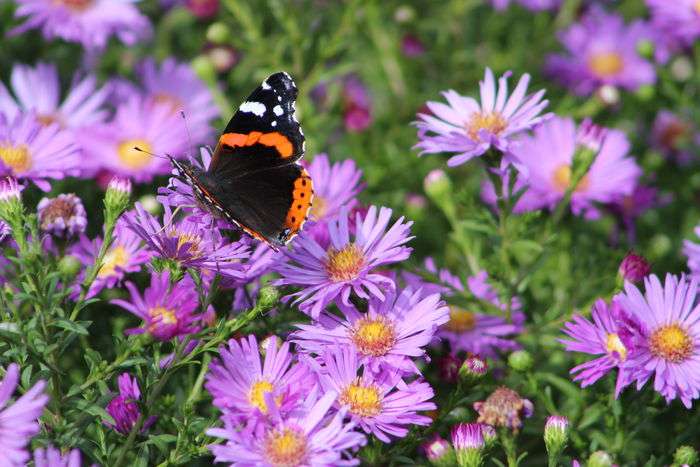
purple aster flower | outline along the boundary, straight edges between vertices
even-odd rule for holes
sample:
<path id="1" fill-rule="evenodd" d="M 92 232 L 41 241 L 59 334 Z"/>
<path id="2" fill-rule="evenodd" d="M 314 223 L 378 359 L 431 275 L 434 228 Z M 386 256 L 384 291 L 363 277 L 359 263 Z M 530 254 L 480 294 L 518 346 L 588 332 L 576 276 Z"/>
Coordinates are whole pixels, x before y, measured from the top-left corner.
<path id="1" fill-rule="evenodd" d="M 75 194 L 60 194 L 55 198 L 42 198 L 37 207 L 39 224 L 40 229 L 44 232 L 50 233 L 60 237 L 80 234 L 84 232 L 87 226 L 87 216 L 81 200 Z"/>
<path id="2" fill-rule="evenodd" d="M 58 124 L 42 125 L 33 113 L 19 113 L 13 119 L 9 119 L 0 114 L 0 177 L 11 175 L 23 180 L 30 180 L 44 191 L 49 191 L 50 185 L 45 179 L 61 179 L 68 175 L 77 175 L 79 171 L 80 160 L 78 147 L 74 144 L 73 136 L 65 130 L 61 130 Z"/>
<path id="3" fill-rule="evenodd" d="M 616 398 L 631 381 L 630 371 L 623 365 L 632 355 L 635 350 L 634 342 L 630 337 L 621 315 L 623 312 L 615 299 L 609 306 L 604 300 L 598 299 L 593 306 L 591 314 L 593 322 L 579 315 L 575 315 L 572 321 L 566 323 L 562 331 L 571 339 L 559 339 L 567 351 L 585 353 L 597 357 L 573 368 L 570 373 L 574 375 L 573 381 L 580 381 L 582 387 L 586 387 L 594 383 L 613 369 L 618 369 L 615 392 Z"/>
<path id="4" fill-rule="evenodd" d="M 244 428 L 224 416 L 225 427 L 208 429 L 206 434 L 227 439 L 224 445 L 209 445 L 210 449 L 215 456 L 215 462 L 230 462 L 234 465 L 287 466 L 305 465 L 314 466 L 339 466 L 358 465 L 359 461 L 351 458 L 351 453 L 366 443 L 366 438 L 360 433 L 354 432 L 355 424 L 344 422 L 345 412 L 341 411 L 333 415 L 329 414 L 337 396 L 335 392 L 329 392 L 319 399 L 309 397 L 303 408 L 285 419 L 272 405 L 271 414 L 274 422 L 261 427 L 255 423 L 248 423 Z"/>
<path id="5" fill-rule="evenodd" d="M 659 110 L 652 125 L 652 131 L 650 141 L 653 147 L 661 152 L 664 156 L 675 159 L 679 164 L 686 165 L 695 158 L 695 153 L 690 150 L 690 146 L 693 142 L 695 132 L 692 124 L 690 120 L 674 113 L 668 110 Z"/>
<path id="6" fill-rule="evenodd" d="M 242 278 L 224 277 L 220 286 L 234 289 L 234 296 L 231 310 L 235 313 L 252 308 L 256 303 L 256 298 L 259 292 L 261 285 L 261 277 L 269 273 L 277 262 L 282 256 L 281 252 L 272 250 L 265 242 L 256 242 L 256 246 L 253 249 L 250 257 L 246 263 L 246 269 Z"/>
<path id="7" fill-rule="evenodd" d="M 38 120 L 43 124 L 58 123 L 62 128 L 77 129 L 91 124 L 104 122 L 108 114 L 104 104 L 109 92 L 109 86 L 98 88 L 96 77 L 90 74 L 81 78 L 76 75 L 72 85 L 65 98 L 61 101 L 61 85 L 56 65 L 40 62 L 34 67 L 19 64 L 13 65 L 10 82 L 16 101 L 1 82 L 0 85 L 0 113 L 4 113 L 7 118 L 11 120 L 23 112 L 35 112 Z M 35 91 L 41 89 L 40 94 Z"/>
<path id="8" fill-rule="evenodd" d="M 148 182 L 156 175 L 168 174 L 171 170 L 171 165 L 167 158 L 153 156 L 166 154 L 179 158 L 187 149 L 187 133 L 182 119 L 173 111 L 170 104 L 143 99 L 139 96 L 132 95 L 118 106 L 113 120 L 109 123 L 93 125 L 82 131 L 81 140 L 87 156 L 94 159 L 96 165 L 117 174 L 132 178 L 135 182 Z"/>
<path id="9" fill-rule="evenodd" d="M 688 240 L 684 240 L 683 245 L 683 254 L 688 258 L 687 262 L 689 270 L 694 278 L 700 279 L 700 244 Z M 700 225 L 697 225 L 694 230 L 696 236 L 700 238 Z"/>
<path id="10" fill-rule="evenodd" d="M 60 450 L 49 445 L 46 449 L 40 448 L 34 450 L 34 463 L 35 467 L 82 467 L 81 454 L 78 449 L 73 449 L 63 455 Z"/>
<path id="11" fill-rule="evenodd" d="M 197 291 L 191 278 L 186 276 L 175 284 L 171 284 L 169 271 L 165 271 L 161 273 L 152 273 L 150 287 L 146 289 L 142 297 L 134 283 L 128 282 L 124 284 L 131 294 L 131 302 L 119 299 L 111 300 L 112 304 L 122 307 L 144 321 L 143 327 L 126 330 L 126 334 L 139 334 L 147 332 L 155 339 L 161 341 L 166 341 L 178 336 L 182 336 L 198 332 L 200 328 L 199 323 L 201 316 L 193 314 L 199 305 Z"/>
<path id="12" fill-rule="evenodd" d="M 109 402 L 105 409 L 108 414 L 112 417 L 115 423 L 105 423 L 105 425 L 123 435 L 128 435 L 138 420 L 141 414 L 138 404 L 141 395 L 139 386 L 136 378 L 132 378 L 128 373 L 122 373 L 118 378 L 119 394 Z M 147 430 L 155 421 L 156 417 L 150 417 L 145 422 L 141 431 Z"/>
<path id="13" fill-rule="evenodd" d="M 326 153 L 315 155 L 310 165 L 305 166 L 314 182 L 314 198 L 311 213 L 312 220 L 318 222 L 337 218 L 342 207 L 346 207 L 350 211 L 357 203 L 356 197 L 365 186 L 360 181 L 362 177 L 362 172 L 351 158 L 332 164 Z"/>
<path id="14" fill-rule="evenodd" d="M 46 385 L 45 381 L 40 380 L 13 403 L 8 403 L 19 382 L 19 366 L 13 363 L 6 367 L 5 375 L 0 384 L 0 427 L 4 427 L 0 432 L 0 465 L 24 465 L 30 457 L 26 447 L 32 437 L 39 433 L 40 429 L 38 421 L 49 398 L 43 391 Z"/>
<path id="15" fill-rule="evenodd" d="M 164 259 L 175 261 L 183 267 L 189 267 L 239 279 L 244 277 L 245 267 L 242 261 L 250 256 L 246 242 L 227 243 L 217 229 L 202 229 L 201 225 L 186 218 L 181 220 L 175 220 L 168 206 L 166 205 L 162 225 L 156 218 L 146 211 L 140 203 L 136 203 L 134 212 L 129 212 L 124 215 L 128 226 L 145 241 L 149 248 L 158 256 Z"/>
<path id="16" fill-rule="evenodd" d="M 196 146 L 207 143 L 213 134 L 213 129 L 209 123 L 220 116 L 220 112 L 214 101 L 211 93 L 205 84 L 194 72 L 190 65 L 186 63 L 179 63 L 171 57 L 162 62 L 159 67 L 152 59 L 144 61 L 138 69 L 142 85 L 147 96 L 156 102 L 168 105 L 172 114 L 179 116 L 179 112 L 184 112 L 186 121 L 180 121 L 177 128 L 181 131 L 185 130 L 184 125 L 190 134 L 191 144 Z"/>
<path id="17" fill-rule="evenodd" d="M 211 363 L 205 386 L 213 398 L 213 404 L 237 421 L 244 421 L 252 417 L 259 418 L 269 414 L 270 408 L 266 394 L 270 394 L 275 410 L 284 414 L 288 413 L 298 405 L 315 386 L 315 379 L 305 364 L 295 362 L 295 358 L 290 352 L 290 345 L 286 341 L 278 347 L 276 339 L 269 339 L 264 347 L 259 347 L 255 336 L 251 335 L 238 341 L 231 339 L 226 347 L 222 345 L 219 349 L 220 359 Z M 265 354 L 262 363 L 260 353 Z"/>
<path id="18" fill-rule="evenodd" d="M 356 217 L 356 231 L 351 242 L 347 208 L 342 208 L 338 218 L 328 222 L 330 245 L 327 249 L 322 248 L 310 235 L 302 233 L 294 243 L 291 252 L 286 252 L 287 260 L 276 267 L 282 278 L 277 281 L 277 285 L 298 285 L 304 288 L 288 297 L 295 297 L 295 303 L 300 303 L 299 308 L 316 319 L 325 306 L 337 297 L 347 305 L 351 291 L 365 299 L 374 296 L 384 300 L 384 290 L 393 290 L 395 286 L 394 282 L 383 275 L 371 272 L 377 267 L 405 260 L 409 257 L 411 249 L 403 245 L 411 239 L 409 235 L 412 222 L 405 222 L 402 216 L 386 231 L 393 211 L 388 208 L 371 206 L 364 218 L 358 213 Z"/>
<path id="19" fill-rule="evenodd" d="M 417 413 L 436 409 L 436 405 L 430 401 L 434 394 L 429 384 L 421 380 L 417 380 L 407 383 L 394 372 L 386 372 L 376 374 L 368 370 L 360 364 L 357 354 L 352 346 L 343 348 L 328 348 L 322 359 L 325 365 L 320 371 L 319 380 L 324 391 L 334 391 L 339 394 L 338 405 L 347 411 L 353 421 L 366 433 L 375 435 L 379 440 L 388 443 L 394 437 L 400 438 L 406 436 L 410 425 L 428 426 L 432 422 L 431 418 Z"/>
<path id="20" fill-rule="evenodd" d="M 690 408 L 693 400 L 700 396 L 700 307 L 697 303 L 697 284 L 695 280 L 689 280 L 684 276 L 679 277 L 668 274 L 663 285 L 655 275 L 648 276 L 644 281 L 645 289 L 644 295 L 631 283 L 625 283 L 625 292 L 618 296 L 619 303 L 624 310 L 638 320 L 640 324 L 635 335 L 637 348 L 633 355 L 629 355 L 625 365 L 631 372 L 639 390 L 653 375 L 654 379 L 654 389 L 669 402 L 679 397 L 686 408 Z"/>
<path id="21" fill-rule="evenodd" d="M 411 359 L 425 355 L 424 347 L 430 343 L 438 327 L 449 320 L 449 312 L 437 293 L 424 298 L 421 291 L 416 292 L 409 288 L 396 295 L 390 294 L 382 300 L 370 297 L 367 313 L 361 313 L 355 306 L 339 304 L 344 318 L 329 314 L 320 315 L 317 322 L 309 325 L 301 324 L 296 326 L 300 329 L 292 335 L 292 341 L 306 351 L 321 355 L 326 348 L 331 347 L 339 348 L 348 347 L 354 348 L 360 358 L 360 362 L 376 373 L 383 369 L 398 369 L 420 373 Z"/>
<path id="22" fill-rule="evenodd" d="M 88 297 L 93 297 L 105 287 L 112 288 L 121 282 L 127 273 L 132 273 L 140 271 L 143 265 L 149 261 L 152 254 L 144 248 L 143 240 L 131 230 L 122 216 L 117 222 L 113 234 L 113 242 L 104 257 L 102 266 L 88 293 Z M 91 240 L 85 236 L 81 236 L 79 241 L 71 248 L 70 253 L 76 257 L 86 267 L 93 265 L 103 241 L 99 238 Z M 78 278 L 78 283 L 83 282 L 85 271 Z"/>
<path id="23" fill-rule="evenodd" d="M 365 130 L 372 122 L 372 112 L 371 99 L 365 86 L 358 77 L 354 75 L 350 75 L 343 81 L 343 92 L 344 104 L 343 117 L 345 128 L 351 132 L 360 132 Z"/>
<path id="24" fill-rule="evenodd" d="M 574 24 L 560 34 L 559 38 L 567 50 L 567 54 L 553 54 L 548 58 L 546 66 L 548 73 L 568 87 L 574 92 L 581 95 L 589 95 L 604 85 L 618 86 L 633 92 L 642 85 L 649 85 L 655 83 L 655 71 L 653 65 L 640 56 L 637 48 L 640 41 L 652 38 L 652 30 L 640 19 L 626 26 L 623 19 L 619 14 L 605 12 L 601 7 L 593 6 L 581 21 Z"/>
<path id="25" fill-rule="evenodd" d="M 510 151 L 514 137 L 548 118 L 550 114 L 539 115 L 548 104 L 548 100 L 542 100 L 545 91 L 541 90 L 530 96 L 525 96 L 530 78 L 528 74 L 522 76 L 512 94 L 508 98 L 507 83 L 510 72 L 499 78 L 497 90 L 494 76 L 491 70 L 487 67 L 484 80 L 480 82 L 481 103 L 470 97 L 464 97 L 452 89 L 443 93 L 448 103 L 428 102 L 427 106 L 432 115 L 425 113 L 418 114 L 419 121 L 417 122 L 419 142 L 415 147 L 421 150 L 420 154 L 437 153 L 455 153 L 448 161 L 448 166 L 457 166 L 485 153 L 491 147 L 505 153 Z"/>
<path id="26" fill-rule="evenodd" d="M 650 11 L 652 24 L 659 32 L 676 40 L 687 46 L 692 46 L 695 41 L 700 35 L 700 9 L 696 0 L 679 0 L 671 3 L 663 0 L 645 0 Z"/>
<path id="27" fill-rule="evenodd" d="M 515 212 L 522 212 L 546 207 L 552 209 L 563 199 L 572 182 L 572 167 L 577 150 L 577 142 L 580 138 L 573 119 L 555 117 L 535 129 L 532 136 L 524 136 L 513 153 L 516 166 L 521 173 L 516 188 L 527 185 L 528 189 L 516 205 Z M 582 213 L 593 218 L 600 216 L 594 202 L 609 203 L 632 193 L 642 170 L 628 153 L 630 144 L 624 133 L 617 130 L 609 130 L 592 165 L 573 191 L 571 199 L 571 209 L 576 214 Z M 487 193 L 483 192 L 487 201 L 491 198 Z"/>
<path id="28" fill-rule="evenodd" d="M 88 49 L 101 49 L 105 47 L 110 36 L 115 35 L 127 45 L 132 45 L 150 35 L 151 27 L 147 18 L 141 14 L 135 4 L 139 0 L 18 0 L 14 17 L 27 19 L 24 23 L 10 31 L 11 35 L 20 34 L 32 29 L 40 28 L 45 39 L 61 38 L 69 42 L 78 42 Z"/>
<path id="29" fill-rule="evenodd" d="M 517 0 L 516 3 L 518 3 L 522 6 L 532 11 L 537 11 L 552 10 L 558 8 L 562 2 L 562 0 Z M 509 5 L 512 0 L 491 0 L 493 7 L 498 10 L 505 10 Z"/>

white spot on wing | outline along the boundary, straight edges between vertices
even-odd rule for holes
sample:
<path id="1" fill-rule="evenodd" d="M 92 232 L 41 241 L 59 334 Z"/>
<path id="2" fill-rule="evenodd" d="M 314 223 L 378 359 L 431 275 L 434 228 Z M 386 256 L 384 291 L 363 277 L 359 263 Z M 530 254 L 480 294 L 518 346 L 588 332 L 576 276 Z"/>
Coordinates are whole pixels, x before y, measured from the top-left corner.
<path id="1" fill-rule="evenodd" d="M 271 124 L 272 127 L 276 127 L 277 125 L 277 121 L 272 121 Z"/>
<path id="2" fill-rule="evenodd" d="M 265 105 L 259 102 L 255 102 L 246 101 L 238 108 L 242 112 L 252 113 L 259 117 L 262 117 L 266 110 Z"/>
<path id="3" fill-rule="evenodd" d="M 271 87 L 267 82 L 267 80 L 264 80 L 261 86 L 263 90 L 267 90 L 271 89 Z"/>
<path id="4" fill-rule="evenodd" d="M 273 109 L 274 114 L 278 116 L 280 116 L 283 114 L 283 110 L 281 106 L 280 105 L 276 105 Z"/>

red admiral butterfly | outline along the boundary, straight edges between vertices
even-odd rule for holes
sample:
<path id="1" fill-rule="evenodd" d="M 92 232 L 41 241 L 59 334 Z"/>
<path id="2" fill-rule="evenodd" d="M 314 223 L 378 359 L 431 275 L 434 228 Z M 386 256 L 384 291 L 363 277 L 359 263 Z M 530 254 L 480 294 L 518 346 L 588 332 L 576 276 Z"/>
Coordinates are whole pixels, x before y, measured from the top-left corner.
<path id="1" fill-rule="evenodd" d="M 312 205 L 313 194 L 312 181 L 306 170 L 297 162 L 303 157 L 305 149 L 304 135 L 295 116 L 295 100 L 298 93 L 295 83 L 287 73 L 279 72 L 268 77 L 247 99 L 233 116 L 220 137 L 207 171 L 203 171 L 189 163 L 171 158 L 172 163 L 179 173 L 180 178 L 191 186 L 199 202 L 215 215 L 225 218 L 241 228 L 252 237 L 264 241 L 275 250 L 289 242 L 301 229 Z"/>

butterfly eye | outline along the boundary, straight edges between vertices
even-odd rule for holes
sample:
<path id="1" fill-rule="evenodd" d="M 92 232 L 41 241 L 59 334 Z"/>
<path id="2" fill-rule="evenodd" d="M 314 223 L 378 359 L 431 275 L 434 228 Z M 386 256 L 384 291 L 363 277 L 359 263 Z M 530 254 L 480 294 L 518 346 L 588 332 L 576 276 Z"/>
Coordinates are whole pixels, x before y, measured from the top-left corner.
<path id="1" fill-rule="evenodd" d="M 291 231 L 289 228 L 285 228 L 283 231 L 278 234 L 278 240 L 282 242 L 286 241 Z"/>

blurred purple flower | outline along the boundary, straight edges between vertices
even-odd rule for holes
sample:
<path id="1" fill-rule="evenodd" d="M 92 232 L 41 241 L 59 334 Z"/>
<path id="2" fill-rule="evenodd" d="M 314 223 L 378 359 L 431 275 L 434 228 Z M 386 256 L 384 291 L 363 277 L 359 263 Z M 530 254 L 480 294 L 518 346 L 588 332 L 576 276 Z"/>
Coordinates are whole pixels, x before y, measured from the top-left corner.
<path id="1" fill-rule="evenodd" d="M 220 4 L 219 0 L 185 0 L 185 5 L 190 12 L 195 16 L 199 18 L 204 19 L 210 18 L 214 16 L 218 13 Z"/>
<path id="2" fill-rule="evenodd" d="M 81 454 L 78 449 L 73 449 L 62 455 L 61 450 L 50 445 L 45 448 L 39 448 L 34 450 L 34 467 L 82 467 Z"/>
<path id="3" fill-rule="evenodd" d="M 293 250 L 286 252 L 286 260 L 275 267 L 282 277 L 275 284 L 280 285 L 294 285 L 303 288 L 287 297 L 294 298 L 300 309 L 316 319 L 326 305 L 335 299 L 347 304 L 352 291 L 361 298 L 368 299 L 371 295 L 384 300 L 384 290 L 393 290 L 395 286 L 392 280 L 374 271 L 377 267 L 405 260 L 409 257 L 411 248 L 404 246 L 410 239 L 410 227 L 413 222 L 404 222 L 404 217 L 400 218 L 387 230 L 391 217 L 392 209 L 372 206 L 363 218 L 360 214 L 356 215 L 356 231 L 351 242 L 347 208 L 342 208 L 337 219 L 328 222 L 331 245 L 325 250 L 308 234 L 302 233 L 293 244 Z"/>
<path id="4" fill-rule="evenodd" d="M 429 400 L 435 395 L 429 384 L 420 380 L 407 383 L 394 373 L 384 372 L 376 375 L 362 366 L 353 347 L 337 348 L 330 347 L 321 358 L 325 366 L 319 375 L 319 380 L 324 392 L 332 391 L 338 393 L 338 404 L 342 410 L 346 410 L 351 419 L 366 433 L 375 435 L 382 442 L 389 443 L 392 437 L 402 438 L 407 435 L 410 425 L 428 426 L 433 420 L 418 413 L 436 409 L 436 405 Z M 358 374 L 363 367 L 362 375 Z"/>
<path id="5" fill-rule="evenodd" d="M 0 383 L 0 427 L 4 427 L 0 432 L 0 465 L 24 465 L 30 456 L 26 447 L 32 437 L 39 433 L 40 429 L 38 420 L 50 398 L 44 394 L 45 381 L 40 380 L 20 397 L 10 404 L 8 402 L 18 385 L 20 376 L 19 365 L 12 363 L 6 367 L 4 377 Z"/>
<path id="6" fill-rule="evenodd" d="M 401 50 L 404 56 L 411 58 L 419 57 L 425 53 L 425 46 L 418 36 L 410 34 L 406 34 L 402 37 L 401 44 Z"/>
<path id="7" fill-rule="evenodd" d="M 164 157 L 157 157 L 151 154 L 162 156 L 167 154 L 179 159 L 187 149 L 187 132 L 182 119 L 174 112 L 171 104 L 150 99 L 143 100 L 139 95 L 133 95 L 118 105 L 113 121 L 88 127 L 82 132 L 81 141 L 87 157 L 92 158 L 95 169 L 104 168 L 113 173 L 132 178 L 135 182 L 149 182 L 155 175 L 169 174 L 172 164 Z"/>
<path id="8" fill-rule="evenodd" d="M 239 279 L 244 277 L 246 266 L 242 261 L 249 257 L 248 245 L 244 242 L 227 243 L 219 231 L 215 229 L 202 229 L 200 224 L 193 222 L 186 218 L 179 220 L 174 219 L 172 211 L 166 205 L 162 225 L 156 218 L 146 211 L 140 203 L 136 203 L 134 211 L 127 212 L 124 216 L 129 227 L 146 242 L 148 246 L 158 257 L 176 262 L 183 267 L 189 267 Z"/>
<path id="9" fill-rule="evenodd" d="M 520 5 L 532 11 L 537 11 L 552 10 L 558 8 L 562 2 L 562 0 L 516 0 Z M 493 7 L 498 10 L 503 10 L 507 8 L 512 0 L 491 0 Z"/>
<path id="10" fill-rule="evenodd" d="M 385 369 L 389 371 L 397 369 L 406 372 L 420 373 L 411 359 L 425 355 L 425 347 L 431 342 L 438 327 L 448 321 L 448 309 L 437 294 L 426 296 L 409 288 L 398 294 L 390 294 L 382 300 L 370 298 L 367 311 L 362 313 L 353 305 L 338 304 L 345 318 L 323 313 L 314 324 L 297 324 L 298 330 L 290 336 L 291 340 L 305 351 L 321 355 L 326 347 L 340 348 L 349 347 L 355 349 L 361 363 L 375 373 Z"/>
<path id="11" fill-rule="evenodd" d="M 508 72 L 499 79 L 497 90 L 495 79 L 491 70 L 487 67 L 484 80 L 480 82 L 481 103 L 470 97 L 462 96 L 453 90 L 443 92 L 448 104 L 429 101 L 426 106 L 433 115 L 419 113 L 417 123 L 419 142 L 415 147 L 420 149 L 420 155 L 434 153 L 455 153 L 448 161 L 448 166 L 452 167 L 460 165 L 475 157 L 481 156 L 492 147 L 504 153 L 511 151 L 513 137 L 529 129 L 549 117 L 550 114 L 539 115 L 548 104 L 548 100 L 542 100 L 545 91 L 541 90 L 530 96 L 525 95 L 530 78 L 528 74 L 522 76 L 512 94 L 508 98 L 507 79 L 512 73 Z"/>
<path id="12" fill-rule="evenodd" d="M 343 89 L 344 105 L 343 116 L 345 127 L 348 131 L 355 132 L 360 132 L 365 130 L 372 122 L 372 109 L 370 96 L 366 88 L 359 78 L 353 75 L 349 75 L 343 82 Z"/>
<path id="13" fill-rule="evenodd" d="M 285 342 L 278 346 L 276 339 L 268 339 L 266 346 L 259 346 L 254 335 L 238 340 L 230 339 L 227 347 L 219 347 L 219 359 L 211 363 L 208 372 L 205 387 L 213 399 L 213 404 L 238 423 L 254 419 L 258 420 L 274 412 L 286 414 L 297 408 L 301 401 L 315 388 L 315 377 L 306 365 L 298 362 L 291 352 L 289 343 Z M 261 363 L 261 352 L 265 356 Z"/>
<path id="14" fill-rule="evenodd" d="M 653 123 L 651 137 L 651 143 L 654 148 L 660 151 L 664 156 L 673 158 L 683 165 L 686 165 L 696 157 L 695 153 L 689 148 L 694 141 L 696 135 L 692 124 L 690 120 L 682 117 L 668 110 L 663 109 L 659 110 Z"/>
<path id="15" fill-rule="evenodd" d="M 150 98 L 157 103 L 169 106 L 171 113 L 181 119 L 177 127 L 179 131 L 188 131 L 191 139 L 191 145 L 197 146 L 209 143 L 214 131 L 209 123 L 220 116 L 219 110 L 214 102 L 212 94 L 206 85 L 194 72 L 190 65 L 186 63 L 178 63 L 174 58 L 168 58 L 158 66 L 153 59 L 144 60 L 137 69 L 146 97 Z M 185 122 L 180 117 L 179 112 L 185 112 Z"/>
<path id="16" fill-rule="evenodd" d="M 49 191 L 50 185 L 46 179 L 61 179 L 67 176 L 77 175 L 80 167 L 80 160 L 78 147 L 74 143 L 72 135 L 65 130 L 61 130 L 58 124 L 42 125 L 33 113 L 19 113 L 11 120 L 0 113 L 0 177 L 11 175 L 21 180 L 27 180 L 31 181 L 44 191 Z"/>
<path id="17" fill-rule="evenodd" d="M 649 210 L 662 205 L 668 201 L 668 197 L 663 197 L 658 194 L 658 190 L 654 187 L 638 184 L 630 194 L 619 196 L 608 205 L 608 209 L 616 215 L 623 229 L 627 231 L 628 239 L 630 243 L 636 243 L 636 219 Z"/>
<path id="18" fill-rule="evenodd" d="M 69 42 L 79 42 L 87 49 L 102 49 L 106 47 L 109 37 L 115 35 L 127 45 L 133 45 L 137 42 L 150 36 L 151 26 L 147 18 L 141 14 L 135 5 L 139 0 L 17 0 L 16 18 L 26 18 L 25 22 L 10 31 L 10 35 L 17 35 L 36 28 L 40 28 L 45 39 L 61 38 Z"/>
<path id="19" fill-rule="evenodd" d="M 623 259 L 618 270 L 618 275 L 623 279 L 634 283 L 641 282 L 651 271 L 651 266 L 648 261 L 644 257 L 633 252 L 629 252 Z"/>
<path id="20" fill-rule="evenodd" d="M 213 444 L 209 446 L 217 462 L 229 462 L 233 465 L 290 466 L 302 465 L 319 466 L 347 466 L 360 464 L 350 455 L 367 442 L 363 435 L 354 431 L 355 423 L 344 423 L 345 412 L 341 411 L 331 415 L 331 409 L 337 396 L 335 392 L 329 392 L 320 398 L 310 397 L 301 409 L 285 419 L 280 413 L 273 409 L 272 414 L 273 422 L 260 428 L 255 422 L 243 426 L 233 423 L 228 417 L 223 417 L 225 427 L 206 430 L 208 435 L 226 439 L 225 444 Z"/>
<path id="21" fill-rule="evenodd" d="M 42 198 L 37 207 L 38 220 L 41 231 L 49 233 L 59 237 L 70 236 L 80 234 L 84 232 L 87 226 L 87 216 L 81 200 L 75 194 L 60 194 L 55 198 Z"/>
<path id="22" fill-rule="evenodd" d="M 126 334 L 135 334 L 148 333 L 155 339 L 159 341 L 167 341 L 175 337 L 199 332 L 201 316 L 193 314 L 199 305 L 197 291 L 191 278 L 186 276 L 174 284 L 170 284 L 170 275 L 168 271 L 160 273 L 152 273 L 150 284 L 142 296 L 134 283 L 126 282 L 125 286 L 129 290 L 131 301 L 119 299 L 111 300 L 110 303 L 121 307 L 143 320 L 143 327 L 128 329 Z"/>
<path id="23" fill-rule="evenodd" d="M 692 46 L 696 40 L 700 37 L 700 9 L 696 0 L 678 0 L 673 2 L 669 2 L 665 0 L 645 0 L 650 11 L 652 24 L 661 34 L 686 46 Z"/>
<path id="24" fill-rule="evenodd" d="M 648 25 L 639 19 L 626 26 L 621 15 L 606 12 L 599 6 L 593 6 L 579 22 L 574 24 L 560 34 L 559 38 L 567 50 L 567 54 L 553 54 L 547 59 L 546 72 L 579 95 L 590 95 L 603 85 L 619 86 L 630 91 L 635 91 L 642 85 L 654 84 L 656 76 L 653 65 L 640 56 L 637 47 L 641 41 L 652 39 L 653 33 Z"/>
<path id="25" fill-rule="evenodd" d="M 575 315 L 572 321 L 566 323 L 562 331 L 571 339 L 559 339 L 568 352 L 582 352 L 597 357 L 573 368 L 570 372 L 574 376 L 573 381 L 580 381 L 581 387 L 585 388 L 594 383 L 613 369 L 618 369 L 615 391 L 616 398 L 624 388 L 630 384 L 632 380 L 630 370 L 623 365 L 635 350 L 634 340 L 630 339 L 622 317 L 623 310 L 615 299 L 609 306 L 604 300 L 600 299 L 595 302 L 592 308 L 591 314 L 593 322 L 579 315 Z"/>
<path id="26" fill-rule="evenodd" d="M 683 240 L 683 253 L 687 258 L 688 269 L 690 270 L 692 276 L 696 279 L 700 280 L 700 244 L 687 240 Z M 697 237 L 700 237 L 700 224 L 694 228 L 694 232 Z"/>
<path id="27" fill-rule="evenodd" d="M 620 306 L 641 323 L 635 335 L 637 347 L 633 355 L 629 355 L 625 365 L 630 370 L 639 390 L 653 375 L 654 379 L 653 389 L 661 394 L 668 403 L 678 397 L 687 409 L 691 408 L 693 399 L 700 397 L 700 307 L 697 303 L 697 282 L 682 276 L 678 277 L 668 274 L 663 285 L 655 275 L 648 276 L 644 281 L 645 289 L 644 295 L 631 283 L 625 283 L 625 292 L 618 296 Z"/>
<path id="28" fill-rule="evenodd" d="M 357 204 L 356 197 L 364 187 L 364 183 L 361 183 L 362 173 L 353 159 L 347 159 L 331 164 L 329 157 L 324 153 L 316 155 L 306 167 L 314 182 L 314 197 L 311 215 L 312 220 L 319 222 L 337 218 L 343 206 L 350 210 Z"/>

